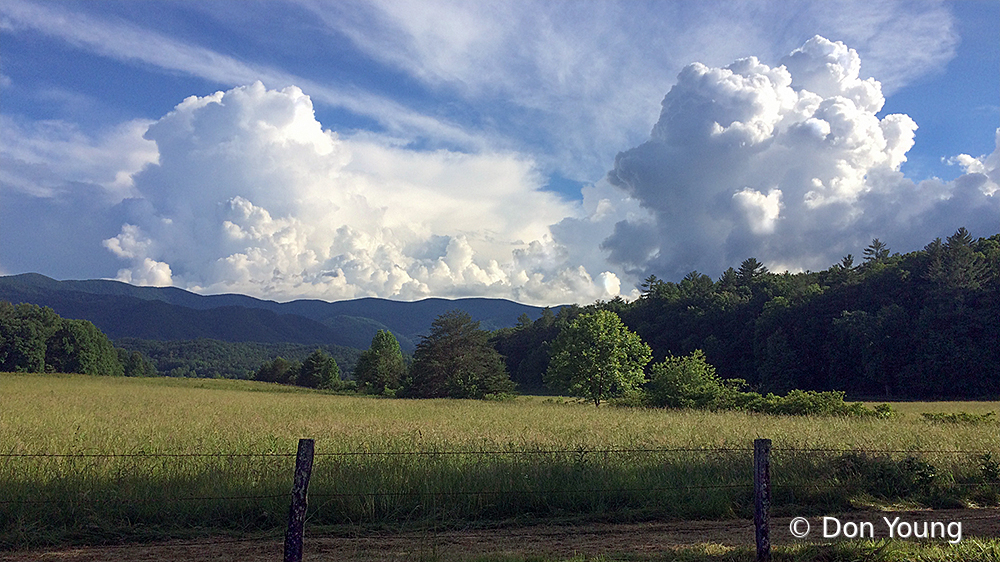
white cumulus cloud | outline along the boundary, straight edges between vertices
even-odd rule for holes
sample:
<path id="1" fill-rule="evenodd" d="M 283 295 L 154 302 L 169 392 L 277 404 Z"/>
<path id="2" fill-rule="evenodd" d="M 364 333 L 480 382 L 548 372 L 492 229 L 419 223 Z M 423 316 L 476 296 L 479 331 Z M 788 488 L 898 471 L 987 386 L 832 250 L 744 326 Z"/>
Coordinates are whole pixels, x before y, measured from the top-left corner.
<path id="1" fill-rule="evenodd" d="M 957 156 L 954 161 L 968 173 L 953 182 L 929 180 L 915 184 L 899 171 L 913 142 L 917 124 L 905 114 L 878 115 L 885 101 L 878 80 L 860 77 L 861 60 L 857 52 L 845 45 L 816 35 L 772 67 L 751 56 L 720 69 L 695 62 L 683 69 L 663 101 L 661 114 L 647 142 L 619 154 L 607 180 L 643 206 L 649 216 L 617 219 L 612 234 L 602 242 L 611 262 L 627 268 L 633 279 L 650 272 L 674 280 L 695 269 L 713 275 L 751 255 L 767 263 L 800 269 L 823 269 L 847 253 L 856 253 L 875 237 L 912 250 L 963 225 L 978 235 L 994 234 L 1000 218 L 1000 197 L 996 196 L 997 156 Z"/>
<path id="2" fill-rule="evenodd" d="M 429 296 L 492 296 L 548 304 L 617 296 L 621 283 L 611 270 L 592 275 L 551 235 L 550 226 L 578 212 L 575 206 L 540 188 L 543 182 L 532 160 L 506 153 L 467 154 L 447 151 L 418 152 L 369 135 L 345 139 L 319 125 L 309 97 L 296 87 L 268 91 L 260 82 L 204 97 L 190 97 L 149 127 L 146 138 L 156 143 L 159 161 L 134 176 L 134 187 L 148 206 L 104 245 L 130 265 L 118 273 L 121 280 L 154 284 L 172 283 L 205 292 L 240 292 L 281 299 L 307 296 L 334 299 L 374 296 L 413 299 Z"/>

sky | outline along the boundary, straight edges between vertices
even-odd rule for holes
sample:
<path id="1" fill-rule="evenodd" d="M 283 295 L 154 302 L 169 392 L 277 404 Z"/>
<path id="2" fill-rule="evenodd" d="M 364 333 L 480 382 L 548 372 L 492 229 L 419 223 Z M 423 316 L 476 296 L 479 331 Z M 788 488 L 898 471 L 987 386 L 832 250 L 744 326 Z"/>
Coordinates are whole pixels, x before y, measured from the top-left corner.
<path id="1" fill-rule="evenodd" d="M 373 296 L 402 300 L 480 296 L 544 305 L 636 297 L 637 286 L 650 274 L 672 282 L 695 270 L 713 277 L 753 256 L 773 271 L 823 270 L 878 238 L 896 252 L 913 251 L 964 226 L 976 237 L 1000 233 L 1000 1 L 609 1 L 236 1 L 5 1 L 0 4 L 0 275 L 35 272 L 59 279 L 115 279 L 139 285 L 176 286 L 204 294 L 239 293 L 282 301 L 300 298 L 336 300 Z"/>

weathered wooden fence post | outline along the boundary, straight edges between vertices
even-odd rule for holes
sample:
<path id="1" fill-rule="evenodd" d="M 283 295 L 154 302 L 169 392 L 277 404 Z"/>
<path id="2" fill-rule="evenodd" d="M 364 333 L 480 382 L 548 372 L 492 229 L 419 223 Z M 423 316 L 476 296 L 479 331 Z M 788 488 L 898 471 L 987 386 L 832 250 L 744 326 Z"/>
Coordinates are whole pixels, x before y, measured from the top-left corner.
<path id="1" fill-rule="evenodd" d="M 313 462 L 314 440 L 310 439 L 300 439 L 298 445 L 292 491 L 292 498 L 289 515 L 288 527 L 286 531 L 284 547 L 284 562 L 301 562 L 303 550 L 303 537 L 307 506 L 307 491 Z"/>
<path id="2" fill-rule="evenodd" d="M 770 494 L 770 459 L 771 439 L 754 439 L 754 519 L 756 535 L 757 562 L 767 562 L 771 561 L 770 548 L 769 517 L 771 499 Z"/>

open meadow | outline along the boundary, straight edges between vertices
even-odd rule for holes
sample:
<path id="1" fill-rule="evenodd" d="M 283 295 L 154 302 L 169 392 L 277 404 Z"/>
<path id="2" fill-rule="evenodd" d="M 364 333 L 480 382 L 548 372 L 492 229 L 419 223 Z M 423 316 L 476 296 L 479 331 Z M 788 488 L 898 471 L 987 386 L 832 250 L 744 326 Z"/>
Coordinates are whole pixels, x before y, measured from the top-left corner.
<path id="1" fill-rule="evenodd" d="M 1000 409 L 997 403 L 895 403 L 900 415 L 892 419 L 758 415 L 742 413 L 615 408 L 557 398 L 521 397 L 511 401 L 399 400 L 333 394 L 249 381 L 2 374 L 0 388 L 0 551 L 48 545 L 117 543 L 203 536 L 279 537 L 287 518 L 288 496 L 298 438 L 315 439 L 316 460 L 309 489 L 309 533 L 327 534 L 486 528 L 528 524 L 618 523 L 745 518 L 752 514 L 752 444 L 755 437 L 772 439 L 773 514 L 814 516 L 857 509 L 997 506 L 1000 432 L 994 416 L 970 421 L 924 420 L 922 412 L 983 414 Z"/>

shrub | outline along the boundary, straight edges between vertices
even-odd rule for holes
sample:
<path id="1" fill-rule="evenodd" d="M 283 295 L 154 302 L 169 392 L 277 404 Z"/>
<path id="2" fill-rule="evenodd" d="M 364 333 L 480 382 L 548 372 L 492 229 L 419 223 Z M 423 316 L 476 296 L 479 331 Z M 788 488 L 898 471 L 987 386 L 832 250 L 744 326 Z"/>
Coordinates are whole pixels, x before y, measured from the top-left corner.
<path id="1" fill-rule="evenodd" d="M 615 402 L 619 405 L 647 405 L 657 407 L 709 409 L 714 410 L 736 410 L 775 415 L 812 415 L 890 418 L 897 413 L 887 404 L 882 404 L 869 408 L 860 403 L 849 403 L 844 401 L 845 392 L 839 391 L 816 391 L 792 390 L 784 396 L 740 391 L 746 385 L 742 379 L 721 379 L 713 366 L 706 361 L 704 353 L 699 349 L 688 356 L 682 357 L 669 356 L 662 362 L 651 366 L 650 379 L 646 386 L 644 401 L 634 396 Z"/>
<path id="2" fill-rule="evenodd" d="M 649 403 L 657 407 L 684 408 L 713 408 L 726 392 L 727 388 L 724 383 L 718 376 L 714 367 L 706 361 L 704 353 L 700 350 L 696 350 L 688 356 L 676 357 L 668 355 L 664 361 L 653 365 L 650 369 L 650 379 L 646 386 Z"/>
<path id="3" fill-rule="evenodd" d="M 936 423 L 965 424 L 970 425 L 979 425 L 987 423 L 993 423 L 997 421 L 995 412 L 988 412 L 984 414 L 973 414 L 965 412 L 960 412 L 956 413 L 922 413 L 921 416 L 925 421 Z"/>

